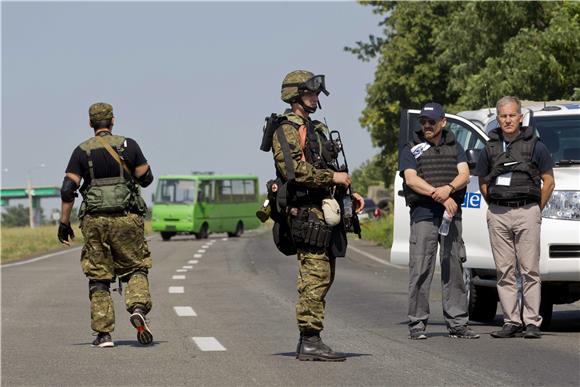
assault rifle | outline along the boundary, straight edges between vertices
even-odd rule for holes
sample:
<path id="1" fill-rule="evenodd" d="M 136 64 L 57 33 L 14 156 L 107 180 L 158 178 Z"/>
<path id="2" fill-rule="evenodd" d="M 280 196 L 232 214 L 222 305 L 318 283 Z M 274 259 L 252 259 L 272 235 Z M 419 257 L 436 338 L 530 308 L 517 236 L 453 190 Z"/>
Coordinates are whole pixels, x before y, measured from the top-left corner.
<path id="1" fill-rule="evenodd" d="M 361 237 L 361 229 L 357 213 L 353 208 L 353 203 L 352 188 L 350 184 L 346 187 L 342 186 L 336 186 L 335 197 L 340 204 L 345 231 L 356 233 L 360 239 Z M 349 171 L 343 145 L 339 131 L 334 130 L 329 132 L 329 140 L 325 145 L 323 152 L 323 156 L 330 165 L 338 172 L 343 172 L 348 173 Z M 339 160 L 340 155 L 342 155 L 342 164 Z"/>

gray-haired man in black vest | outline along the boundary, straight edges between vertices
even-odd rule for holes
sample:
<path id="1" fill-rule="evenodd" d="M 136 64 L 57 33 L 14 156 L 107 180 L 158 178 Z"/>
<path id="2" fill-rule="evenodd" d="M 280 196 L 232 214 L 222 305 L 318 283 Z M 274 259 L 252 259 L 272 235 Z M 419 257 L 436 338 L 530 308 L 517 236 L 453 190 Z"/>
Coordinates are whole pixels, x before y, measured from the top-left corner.
<path id="1" fill-rule="evenodd" d="M 404 181 L 403 187 L 407 204 L 410 208 L 411 226 L 409 256 L 409 307 L 408 311 L 410 339 L 427 339 L 426 330 L 429 314 L 429 291 L 435 267 L 437 249 L 440 244 L 441 275 L 443 295 L 443 312 L 450 337 L 472 339 L 480 338 L 467 326 L 468 320 L 467 297 L 463 279 L 462 263 L 465 259 L 465 250 L 462 238 L 461 207 L 469 178 L 469 170 L 464 150 L 455 140 L 453 133 L 445 129 L 446 120 L 443 108 L 439 103 L 428 103 L 422 109 L 419 117 L 421 128 L 413 133 L 413 139 L 401 150 L 399 160 L 399 169 Z M 445 217 L 449 221 L 448 230 L 442 230 Z"/>
<path id="2" fill-rule="evenodd" d="M 541 291 L 541 282 L 539 272 L 541 217 L 542 210 L 548 201 L 554 188 L 553 161 L 547 147 L 536 137 L 533 126 L 522 126 L 523 118 L 520 101 L 514 96 L 505 96 L 496 103 L 497 117 L 500 127 L 489 132 L 489 139 L 478 161 L 474 174 L 478 176 L 481 193 L 489 205 L 487 213 L 487 221 L 491 246 L 497 273 L 497 289 L 504 316 L 504 325 L 501 330 L 492 332 L 491 336 L 497 338 L 509 338 L 523 335 L 526 338 L 541 338 L 540 326 L 543 318 L 539 314 Z M 523 310 L 518 305 L 518 293 L 516 278 L 516 265 L 519 265 L 523 290 Z"/>

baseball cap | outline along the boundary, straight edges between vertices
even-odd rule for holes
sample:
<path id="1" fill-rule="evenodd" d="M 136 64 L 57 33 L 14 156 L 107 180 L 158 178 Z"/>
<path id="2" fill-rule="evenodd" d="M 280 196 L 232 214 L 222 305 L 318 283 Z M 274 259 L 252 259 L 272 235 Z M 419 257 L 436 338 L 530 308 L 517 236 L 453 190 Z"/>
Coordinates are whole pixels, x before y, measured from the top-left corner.
<path id="1" fill-rule="evenodd" d="M 110 104 L 102 102 L 98 102 L 91 105 L 89 109 L 89 114 L 90 120 L 94 121 L 107 120 L 113 118 L 113 108 Z"/>
<path id="2" fill-rule="evenodd" d="M 445 113 L 442 106 L 437 103 L 431 102 L 426 104 L 425 104 L 421 110 L 419 117 L 426 117 L 431 119 L 438 120 L 443 117 Z"/>

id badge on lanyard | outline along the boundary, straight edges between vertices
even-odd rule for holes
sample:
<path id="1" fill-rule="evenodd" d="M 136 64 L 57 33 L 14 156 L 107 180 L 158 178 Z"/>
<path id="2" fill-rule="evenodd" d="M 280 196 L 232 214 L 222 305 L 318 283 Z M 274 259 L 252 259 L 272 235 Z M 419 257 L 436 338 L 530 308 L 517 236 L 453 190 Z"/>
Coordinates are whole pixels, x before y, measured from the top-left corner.
<path id="1" fill-rule="evenodd" d="M 496 181 L 496 185 L 503 186 L 510 186 L 511 182 L 512 174 L 512 172 L 508 172 L 497 176 Z M 508 163 L 504 163 L 503 165 L 505 166 L 509 166 L 515 164 L 517 164 L 517 162 L 512 162 Z M 505 140 L 503 143 L 503 149 L 505 153 L 507 146 Z"/>

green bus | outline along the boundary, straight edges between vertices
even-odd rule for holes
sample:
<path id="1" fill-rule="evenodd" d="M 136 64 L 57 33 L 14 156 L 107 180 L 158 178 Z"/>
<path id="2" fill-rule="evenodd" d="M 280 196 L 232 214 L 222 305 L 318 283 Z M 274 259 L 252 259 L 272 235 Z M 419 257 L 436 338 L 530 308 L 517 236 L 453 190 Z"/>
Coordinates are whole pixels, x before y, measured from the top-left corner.
<path id="1" fill-rule="evenodd" d="M 231 237 L 238 237 L 242 235 L 244 230 L 258 228 L 259 221 L 255 214 L 260 205 L 259 199 L 258 178 L 252 175 L 229 175 L 195 174 L 186 175 L 163 176 L 159 178 L 157 188 L 153 197 L 152 220 L 152 230 L 160 232 L 163 240 L 170 240 L 172 236 L 181 233 L 194 235 L 199 239 L 207 238 L 210 233 L 226 232 Z"/>

